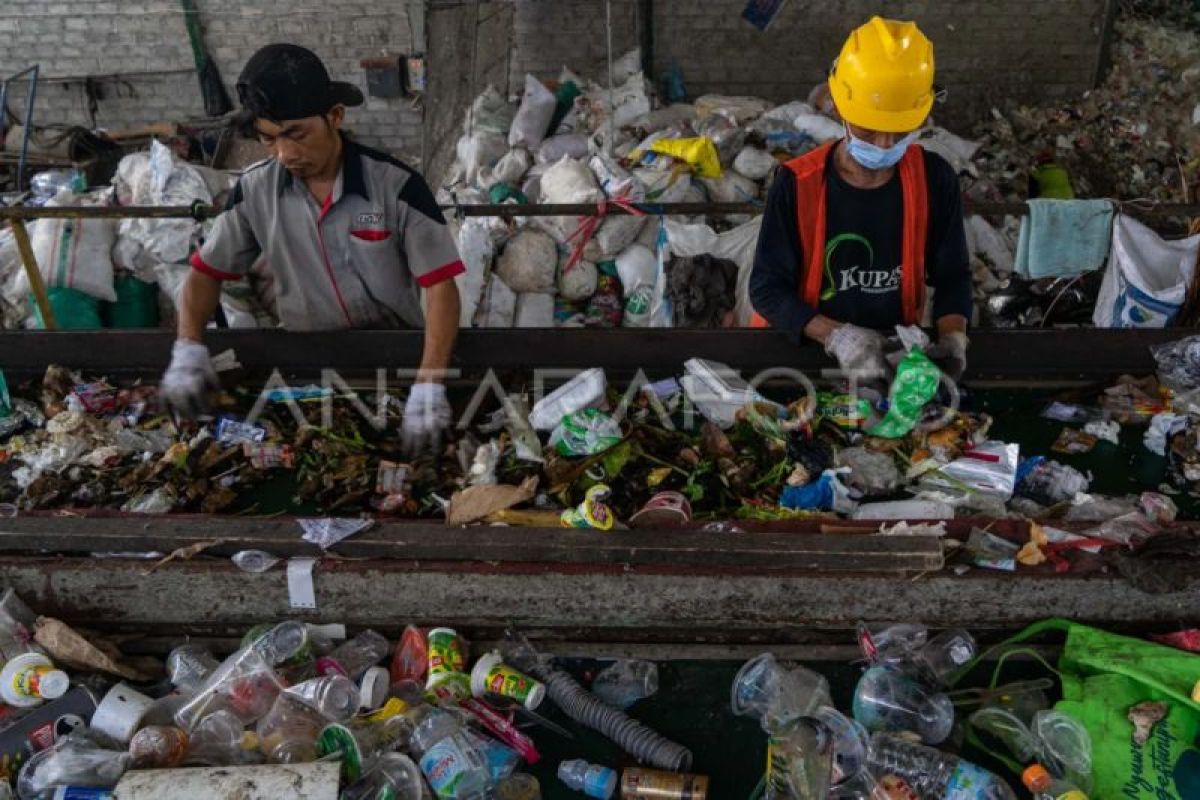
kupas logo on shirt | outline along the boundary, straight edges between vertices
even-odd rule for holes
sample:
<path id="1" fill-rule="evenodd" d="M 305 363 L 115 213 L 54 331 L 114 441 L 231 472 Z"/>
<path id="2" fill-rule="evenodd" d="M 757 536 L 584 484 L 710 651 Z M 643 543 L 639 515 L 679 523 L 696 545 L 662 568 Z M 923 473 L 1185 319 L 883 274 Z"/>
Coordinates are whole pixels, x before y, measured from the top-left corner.
<path id="1" fill-rule="evenodd" d="M 892 269 L 875 269 L 873 248 L 869 240 L 859 234 L 845 233 L 832 238 L 826 245 L 824 257 L 824 283 L 820 297 L 822 301 L 832 300 L 839 292 L 858 290 L 870 294 L 882 294 L 898 290 L 901 281 L 902 267 L 898 266 Z M 840 270 L 835 278 L 833 271 L 833 257 L 838 248 L 844 245 L 859 245 L 866 250 L 868 266 L 866 268 L 856 265 Z"/>
<path id="2" fill-rule="evenodd" d="M 384 219 L 384 215 L 382 211 L 369 212 L 359 213 L 356 217 L 355 222 L 356 226 L 364 227 L 377 226 L 382 226 Z"/>

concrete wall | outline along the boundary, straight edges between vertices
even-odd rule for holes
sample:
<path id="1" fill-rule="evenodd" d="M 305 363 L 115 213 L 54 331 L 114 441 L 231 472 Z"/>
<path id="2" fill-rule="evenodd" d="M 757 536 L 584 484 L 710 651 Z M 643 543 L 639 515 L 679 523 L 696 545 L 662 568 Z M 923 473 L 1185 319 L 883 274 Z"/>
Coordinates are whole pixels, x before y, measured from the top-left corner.
<path id="1" fill-rule="evenodd" d="M 76 77 L 73 82 L 51 81 L 40 87 L 35 123 L 59 123 L 92 124 L 82 76 L 120 73 L 122 79 L 98 81 L 101 96 L 95 108 L 95 125 L 123 129 L 150 123 L 203 117 L 203 106 L 179 0 L 3 0 L 0 4 L 0 74 L 8 75 L 34 63 L 41 63 L 42 75 L 51 79 Z M 206 42 L 234 99 L 233 84 L 248 57 L 260 46 L 281 40 L 308 46 L 320 54 L 335 78 L 366 86 L 360 59 L 383 53 L 404 54 L 423 51 L 424 4 L 423 0 L 297 0 L 290 2 L 251 0 L 197 0 Z M 348 123 L 363 142 L 382 147 L 414 161 L 420 157 L 422 112 L 406 100 L 368 100 L 366 105 L 351 112 Z M 10 108 L 23 109 L 24 86 L 18 86 Z"/>
<path id="2" fill-rule="evenodd" d="M 851 0 L 835 3 L 819 0 L 789 0 L 770 30 L 763 34 L 739 18 L 746 0 L 653 0 L 654 70 L 660 76 L 674 63 L 679 63 L 689 93 L 753 94 L 780 101 L 805 98 L 814 83 L 823 80 L 850 29 L 877 13 L 888 17 L 917 20 L 936 45 L 939 84 L 948 89 L 948 102 L 934 113 L 944 121 L 967 126 L 994 105 L 1010 101 L 1043 101 L 1078 95 L 1092 86 L 1100 59 L 1103 24 L 1111 0 Z M 596 0 L 517 0 L 510 82 L 515 87 L 526 70 L 543 77 L 555 77 L 564 63 L 600 80 L 604 73 L 605 4 Z M 638 45 L 641 28 L 638 0 L 613 0 L 614 46 L 618 53 Z"/>

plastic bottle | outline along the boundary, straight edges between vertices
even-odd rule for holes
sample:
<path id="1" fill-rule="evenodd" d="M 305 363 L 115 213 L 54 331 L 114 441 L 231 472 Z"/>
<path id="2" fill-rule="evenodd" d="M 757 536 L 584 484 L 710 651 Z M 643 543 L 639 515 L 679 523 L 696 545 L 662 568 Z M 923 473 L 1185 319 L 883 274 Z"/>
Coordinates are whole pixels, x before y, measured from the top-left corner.
<path id="1" fill-rule="evenodd" d="M 317 672 L 322 675 L 339 674 L 344 675 L 356 681 L 361 678 L 368 668 L 381 662 L 386 658 L 391 647 L 386 638 L 372 630 L 366 630 L 339 646 L 329 656 L 317 659 Z"/>
<path id="2" fill-rule="evenodd" d="M 910 677 L 890 668 L 876 666 L 866 671 L 857 685 L 853 701 L 853 717 L 869 731 L 910 731 L 918 734 L 925 743 L 935 745 L 944 741 L 952 730 L 955 717 L 953 703 L 945 694 L 926 691 Z"/>
<path id="3" fill-rule="evenodd" d="M 617 787 L 618 775 L 614 770 L 598 765 L 591 765 L 583 760 L 568 760 L 560 763 L 557 774 L 559 779 L 570 788 L 598 800 L 609 800 L 613 795 Z"/>
<path id="4" fill-rule="evenodd" d="M 130 740 L 129 749 L 133 767 L 141 769 L 175 767 L 182 763 L 187 752 L 189 740 L 187 734 L 179 728 L 171 726 L 148 726 L 138 731 Z"/>
<path id="5" fill-rule="evenodd" d="M 221 664 L 207 649 L 195 644 L 188 643 L 177 647 L 169 653 L 166 660 L 167 672 L 172 685 L 181 692 L 189 695 L 195 693 L 207 677 Z"/>
<path id="6" fill-rule="evenodd" d="M 656 665 L 652 662 L 637 660 L 620 660 L 606 668 L 597 675 L 590 690 L 603 701 L 618 708 L 625 709 L 642 699 L 652 696 L 658 691 L 658 673 Z"/>
<path id="7" fill-rule="evenodd" d="M 793 798 L 817 798 L 827 794 L 833 780 L 833 738 L 824 726 L 812 719 L 804 718 L 792 721 L 770 735 L 768 742 L 768 765 L 765 800 L 789 800 Z"/>
<path id="8" fill-rule="evenodd" d="M 220 710 L 203 717 L 191 732 L 185 762 L 190 765 L 227 766 L 260 762 L 262 758 L 258 751 L 260 743 L 256 734 L 246 731 L 242 722 L 235 714 L 226 710 Z"/>
<path id="9" fill-rule="evenodd" d="M 439 709 L 431 709 L 412 734 L 412 751 L 418 755 L 421 768 L 437 797 L 461 799 L 481 797 L 490 789 L 491 781 L 487 764 L 484 758 L 465 736 L 462 726 L 455 716 Z"/>
<path id="10" fill-rule="evenodd" d="M 1055 778 L 1041 764 L 1034 764 L 1025 770 L 1022 776 L 1023 783 L 1034 795 L 1037 800 L 1088 800 L 1087 795 L 1081 790 L 1070 782 Z"/>
<path id="11" fill-rule="evenodd" d="M 308 628 L 302 623 L 294 621 L 285 621 L 263 631 L 257 628 L 250 631 L 243 641 L 243 646 L 249 645 L 259 652 L 267 663 L 274 667 L 282 665 L 303 657 L 310 645 Z"/>
<path id="12" fill-rule="evenodd" d="M 261 751 L 269 763 L 286 764 L 304 763 L 317 760 L 317 740 L 322 731 L 331 721 L 314 708 L 295 696 L 285 692 L 278 696 L 270 712 L 258 721 L 256 731 Z"/>
<path id="13" fill-rule="evenodd" d="M 893 736 L 877 733 L 872 737 L 868 761 L 871 772 L 878 777 L 893 775 L 900 777 L 921 797 L 930 800 L 1017 800 L 1013 790 L 999 777 L 975 765 L 933 748 L 908 742 Z"/>
<path id="14" fill-rule="evenodd" d="M 350 719 L 359 710 L 359 688 L 351 681 L 345 677 L 334 675 L 311 679 L 297 684 L 287 689 L 282 693 L 297 699 L 316 710 L 330 722 L 341 722 Z"/>
<path id="15" fill-rule="evenodd" d="M 409 624 L 404 630 L 396 646 L 390 666 L 390 679 L 392 684 L 414 684 L 424 688 L 424 679 L 427 668 L 428 651 L 425 635 L 417 628 Z"/>
<path id="16" fill-rule="evenodd" d="M 420 770 L 408 756 L 398 753 L 385 753 L 373 768 L 357 782 L 346 789 L 338 800 L 411 800 L 421 800 L 423 791 L 424 781 Z"/>
<path id="17" fill-rule="evenodd" d="M 68 786 L 110 788 L 115 786 L 129 766 L 131 760 L 128 753 L 108 749 L 92 739 L 87 730 L 79 729 L 54 743 L 51 747 L 35 754 L 21 769 L 16 783 L 17 795 L 24 800 L 31 800 L 53 792 L 57 787 Z"/>

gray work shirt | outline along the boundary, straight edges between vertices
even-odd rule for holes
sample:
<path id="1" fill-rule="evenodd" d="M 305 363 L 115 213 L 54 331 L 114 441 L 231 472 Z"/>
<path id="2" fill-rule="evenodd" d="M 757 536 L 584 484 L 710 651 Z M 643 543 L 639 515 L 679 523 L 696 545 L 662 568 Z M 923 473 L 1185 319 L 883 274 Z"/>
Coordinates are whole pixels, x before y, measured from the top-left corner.
<path id="1" fill-rule="evenodd" d="M 260 255 L 265 255 L 276 289 L 276 314 L 284 327 L 291 330 L 330 330 L 356 328 L 424 327 L 419 290 L 453 278 L 465 270 L 444 219 L 426 182 L 417 172 L 386 155 L 344 139 L 343 167 L 324 206 L 319 204 L 305 185 L 272 159 L 248 170 L 237 183 L 225 212 L 216 221 L 212 234 L 191 259 L 192 267 L 219 280 L 243 279 Z"/>

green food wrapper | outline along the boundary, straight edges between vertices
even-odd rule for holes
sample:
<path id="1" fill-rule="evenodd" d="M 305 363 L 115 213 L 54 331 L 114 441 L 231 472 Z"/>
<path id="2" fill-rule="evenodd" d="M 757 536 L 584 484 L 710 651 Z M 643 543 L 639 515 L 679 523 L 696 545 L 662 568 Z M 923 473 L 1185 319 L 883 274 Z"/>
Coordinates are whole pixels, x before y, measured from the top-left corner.
<path id="1" fill-rule="evenodd" d="M 863 427 L 869 419 L 872 411 L 870 401 L 847 394 L 837 394 L 822 392 L 817 395 L 817 412 L 819 416 L 828 419 L 841 428 L 856 429 Z"/>
<path id="2" fill-rule="evenodd" d="M 553 433 L 550 442 L 560 455 L 569 457 L 594 455 L 605 451 L 620 443 L 622 438 L 619 425 L 608 415 L 594 408 L 588 408 L 564 416 L 560 424 Z"/>
<path id="3" fill-rule="evenodd" d="M 889 410 L 883 419 L 865 432 L 872 436 L 892 439 L 902 437 L 911 431 L 919 421 L 924 407 L 936 394 L 941 378 L 941 371 L 919 348 L 913 348 L 900 362 L 889 395 Z"/>
<path id="4" fill-rule="evenodd" d="M 4 374 L 0 369 L 0 417 L 6 417 L 11 415 L 13 410 L 10 394 Z"/>

